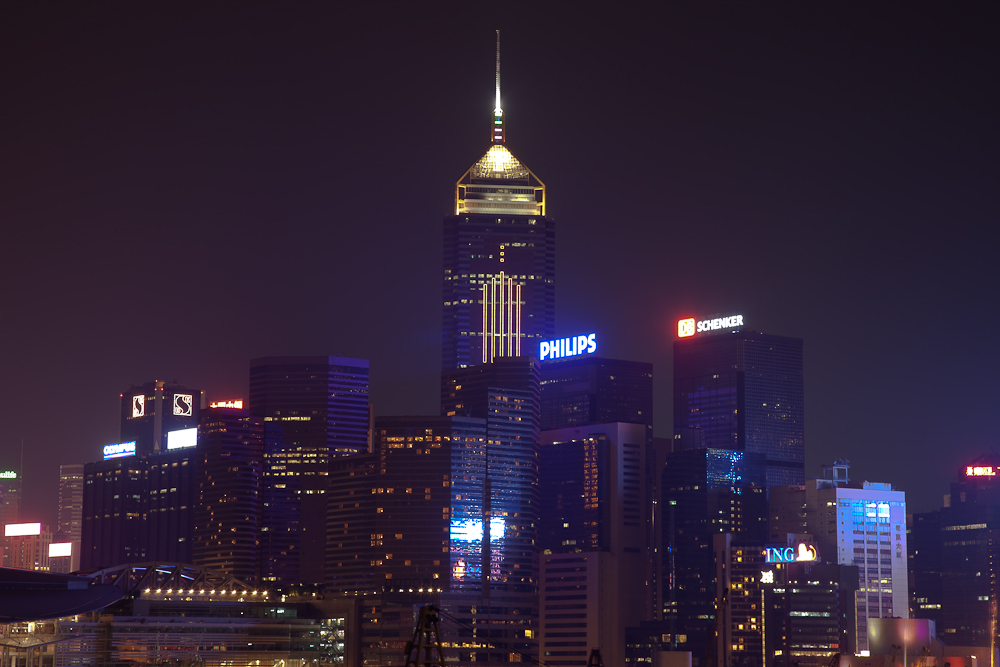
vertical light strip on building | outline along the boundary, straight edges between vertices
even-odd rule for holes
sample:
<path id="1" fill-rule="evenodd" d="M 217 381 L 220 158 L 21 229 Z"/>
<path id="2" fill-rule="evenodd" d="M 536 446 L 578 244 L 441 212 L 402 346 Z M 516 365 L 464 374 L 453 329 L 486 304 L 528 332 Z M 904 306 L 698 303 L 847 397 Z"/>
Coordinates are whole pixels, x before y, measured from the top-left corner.
<path id="1" fill-rule="evenodd" d="M 521 356 L 521 302 L 522 294 L 521 285 L 515 285 L 513 278 L 502 272 L 497 276 L 490 277 L 483 286 L 482 295 L 483 300 L 482 353 L 482 363 L 492 362 L 497 357 Z"/>

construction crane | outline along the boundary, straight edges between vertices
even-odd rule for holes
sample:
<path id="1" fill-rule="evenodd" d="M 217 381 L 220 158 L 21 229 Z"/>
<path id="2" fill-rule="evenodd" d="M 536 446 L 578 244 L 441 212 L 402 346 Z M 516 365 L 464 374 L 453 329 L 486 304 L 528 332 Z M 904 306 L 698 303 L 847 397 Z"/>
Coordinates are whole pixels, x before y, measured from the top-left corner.
<path id="1" fill-rule="evenodd" d="M 420 608 L 418 619 L 413 636 L 407 643 L 405 667 L 444 667 L 444 659 L 440 633 L 438 625 L 440 620 L 439 610 L 435 607 L 429 605 Z"/>

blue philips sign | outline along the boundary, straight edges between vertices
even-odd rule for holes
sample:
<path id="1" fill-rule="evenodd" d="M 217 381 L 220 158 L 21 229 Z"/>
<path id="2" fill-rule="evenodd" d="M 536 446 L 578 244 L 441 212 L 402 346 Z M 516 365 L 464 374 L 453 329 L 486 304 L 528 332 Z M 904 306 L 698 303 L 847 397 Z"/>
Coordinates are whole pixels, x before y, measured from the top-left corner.
<path id="1" fill-rule="evenodd" d="M 596 340 L 596 332 L 588 335 L 581 335 L 550 341 L 540 342 L 540 360 L 549 360 L 594 353 L 597 347 Z"/>

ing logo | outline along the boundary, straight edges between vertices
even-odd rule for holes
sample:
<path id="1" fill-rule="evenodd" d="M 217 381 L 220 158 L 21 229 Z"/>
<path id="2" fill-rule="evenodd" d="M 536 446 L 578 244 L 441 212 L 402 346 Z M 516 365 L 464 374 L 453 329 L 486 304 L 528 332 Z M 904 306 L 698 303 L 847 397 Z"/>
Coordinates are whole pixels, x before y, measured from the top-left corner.
<path id="1" fill-rule="evenodd" d="M 678 320 L 678 337 L 687 337 L 695 335 L 695 318 L 689 318 L 687 319 Z"/>

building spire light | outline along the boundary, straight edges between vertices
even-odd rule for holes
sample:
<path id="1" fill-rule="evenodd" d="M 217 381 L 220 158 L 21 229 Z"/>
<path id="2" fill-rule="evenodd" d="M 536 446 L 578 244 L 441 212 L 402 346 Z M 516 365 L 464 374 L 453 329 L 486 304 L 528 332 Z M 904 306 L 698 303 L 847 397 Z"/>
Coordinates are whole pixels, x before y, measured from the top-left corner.
<path id="1" fill-rule="evenodd" d="M 493 123 L 492 138 L 493 143 L 504 143 L 504 129 L 503 114 L 501 106 L 500 89 L 500 31 L 496 30 L 497 41 L 496 54 L 496 81 L 495 104 Z"/>

